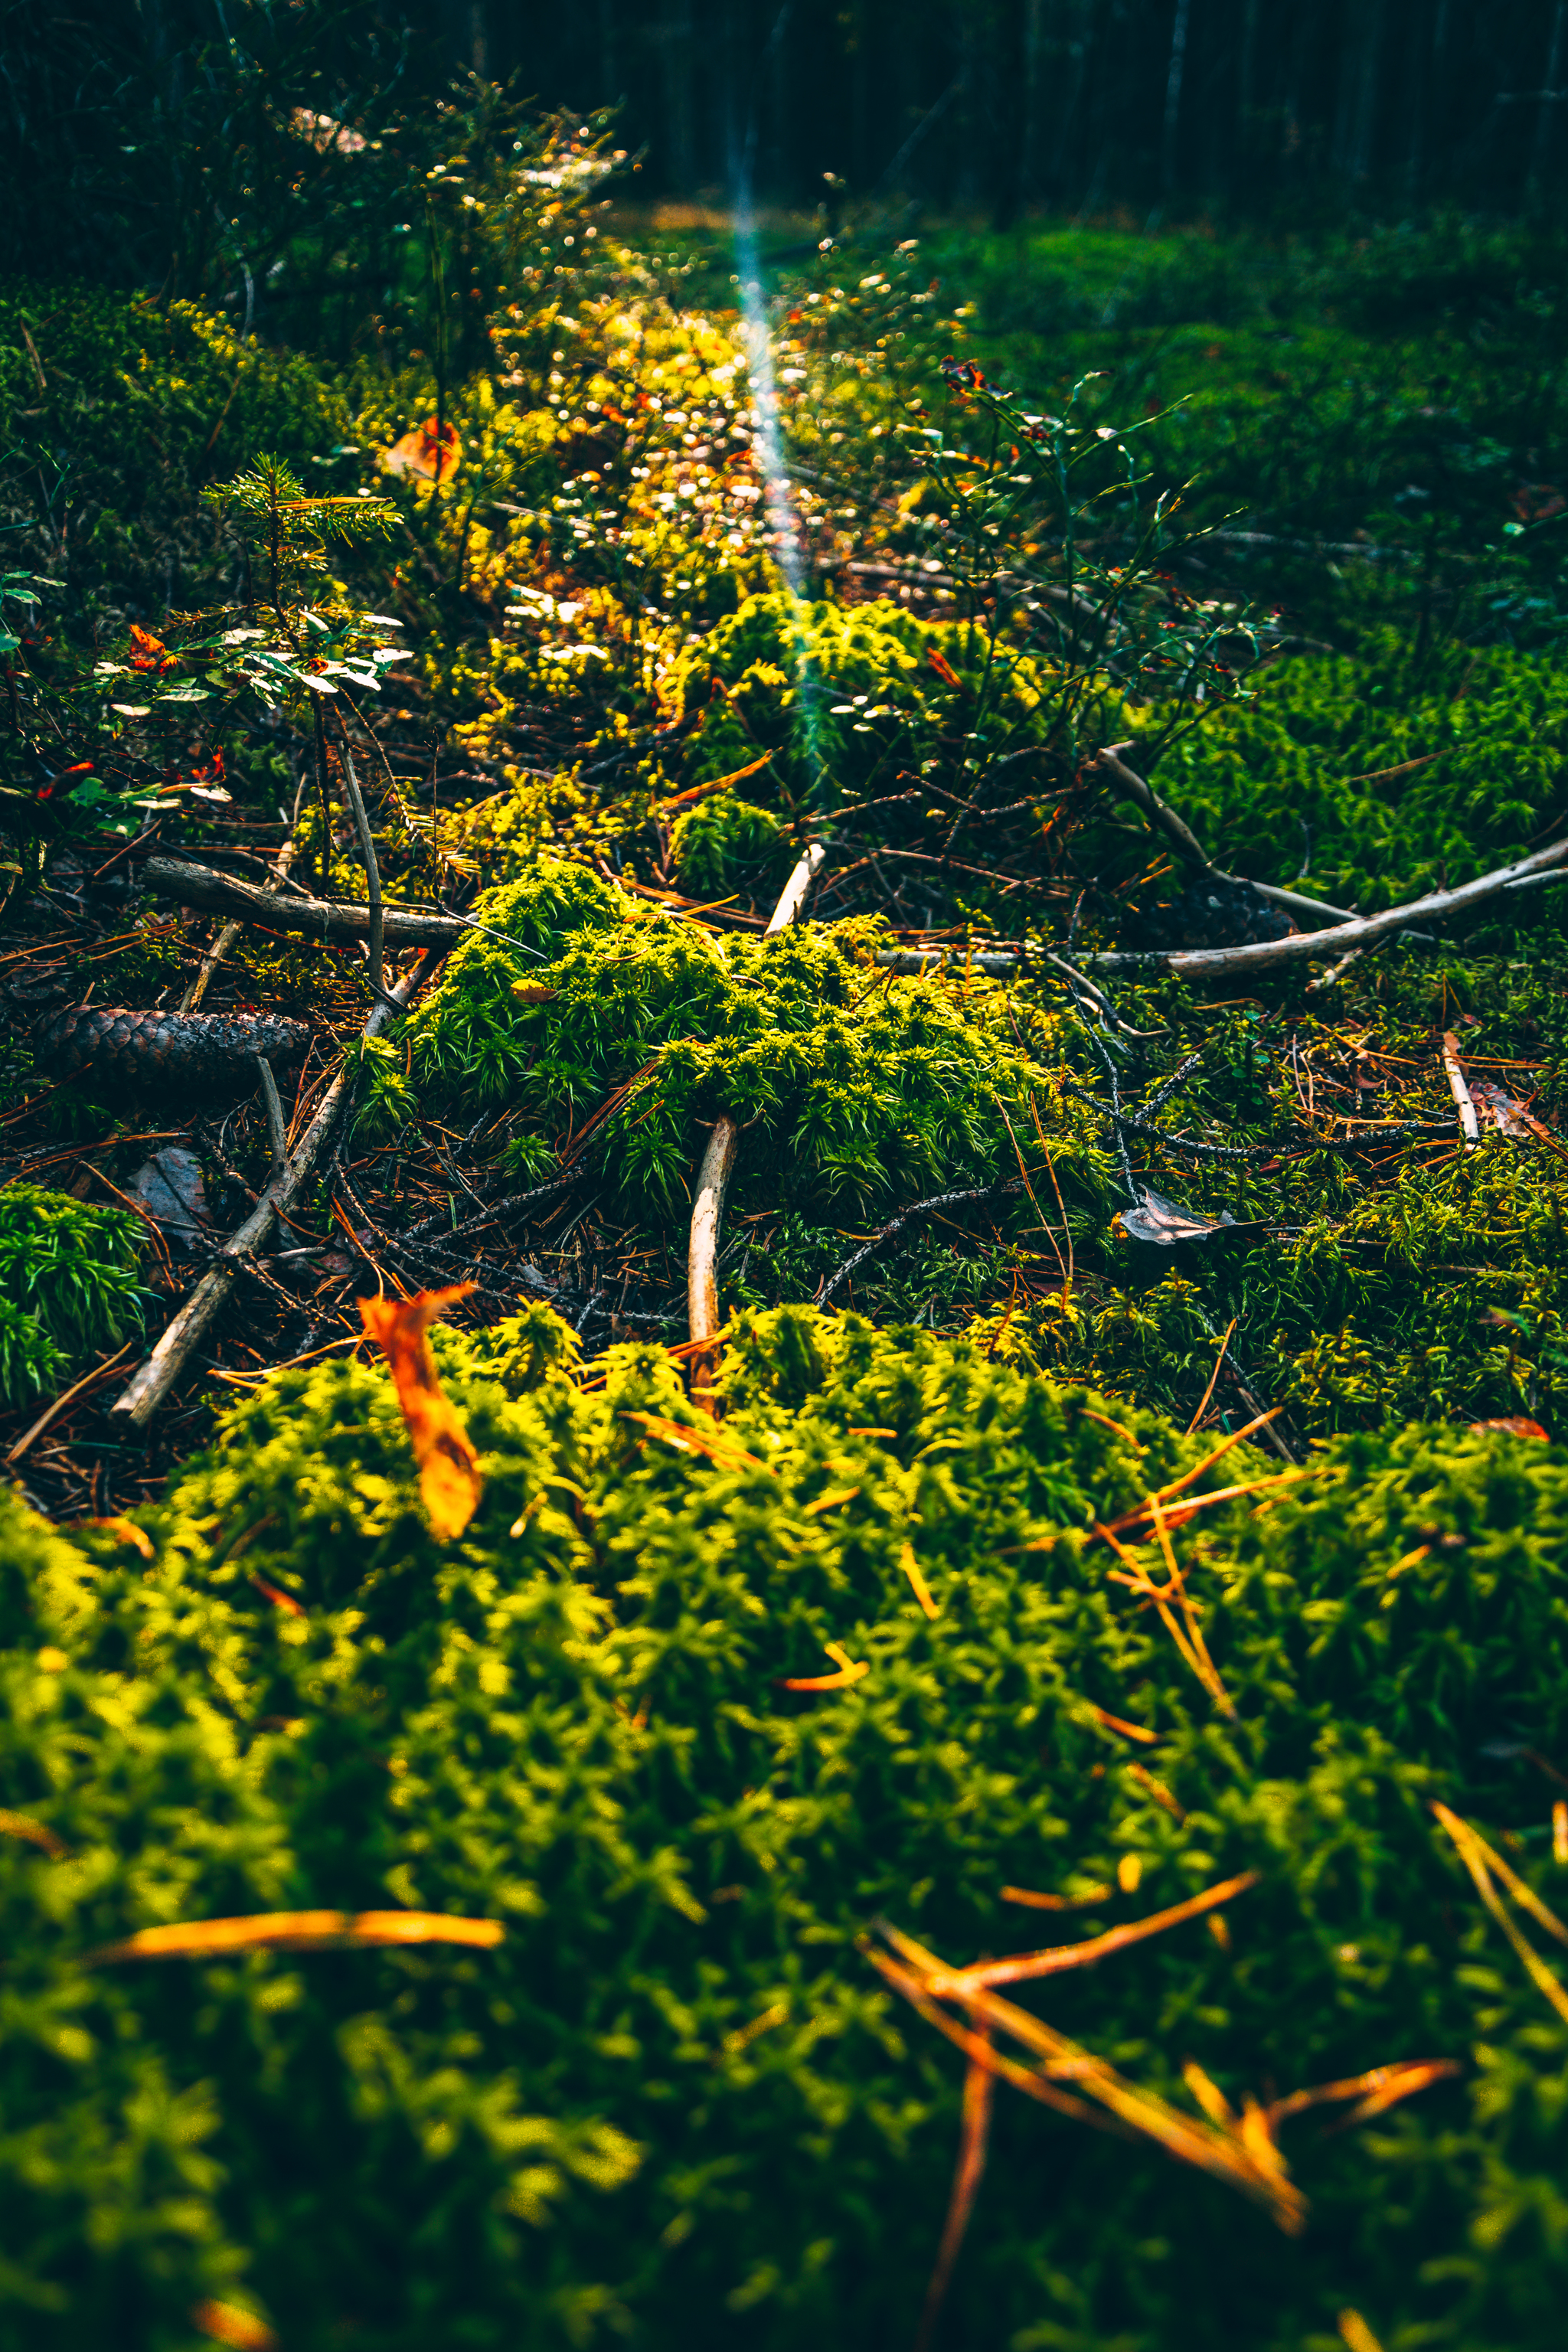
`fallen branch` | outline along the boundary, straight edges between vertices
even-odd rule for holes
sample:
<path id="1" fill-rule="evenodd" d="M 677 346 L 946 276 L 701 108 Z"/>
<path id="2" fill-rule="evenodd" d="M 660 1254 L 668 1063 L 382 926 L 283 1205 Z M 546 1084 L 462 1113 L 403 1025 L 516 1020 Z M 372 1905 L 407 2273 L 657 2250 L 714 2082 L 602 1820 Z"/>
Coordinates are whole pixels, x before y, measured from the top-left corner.
<path id="1" fill-rule="evenodd" d="M 1342 952 L 1352 947 L 1364 947 L 1407 928 L 1414 921 L 1441 920 L 1464 912 L 1525 879 L 1568 862 L 1568 836 L 1527 857 L 1452 889 L 1437 891 L 1372 917 L 1350 919 L 1327 929 L 1230 948 L 1148 951 L 1111 951 L 1084 954 L 1084 961 L 1107 971 L 1163 969 L 1183 977 L 1205 978 Z"/>
<path id="2" fill-rule="evenodd" d="M 1103 748 L 1096 763 L 1113 776 L 1164 833 L 1182 856 L 1196 863 L 1204 875 L 1214 881 L 1251 889 L 1289 911 L 1303 911 L 1339 921 L 1354 921 L 1352 912 L 1276 886 L 1233 875 L 1213 864 L 1184 820 L 1155 793 L 1147 782 L 1124 763 L 1118 753 L 1131 747 L 1125 743 Z"/>
<path id="3" fill-rule="evenodd" d="M 689 1328 L 694 1351 L 689 1360 L 689 1387 L 693 1401 L 712 1411 L 712 1391 L 720 1353 L 716 1337 L 720 1325 L 716 1265 L 724 1196 L 738 1150 L 739 1126 L 727 1113 L 716 1120 L 699 1173 L 689 1242 Z"/>
<path id="4" fill-rule="evenodd" d="M 182 1015 L 197 1010 L 212 979 L 241 932 L 241 920 L 231 917 L 207 949 L 197 973 L 181 999 L 177 1010 Z M 302 779 L 294 802 L 289 832 L 272 865 L 270 879 L 263 887 L 263 895 L 275 895 L 288 878 L 296 849 L 300 800 L 304 788 Z"/>
<path id="5" fill-rule="evenodd" d="M 295 1151 L 275 1170 L 253 1213 L 225 1244 L 110 1411 L 143 1429 L 150 1423 L 231 1294 L 246 1259 L 262 1246 L 279 1214 L 285 1214 L 310 1178 L 334 1132 L 351 1087 L 353 1076 L 346 1063 L 333 1080 Z M 361 1034 L 367 1039 L 379 1035 L 408 1005 L 437 958 L 428 948 L 417 965 L 391 993 L 373 1005 Z"/>
<path id="6" fill-rule="evenodd" d="M 720 1323 L 716 1267 L 724 1196 L 738 1150 L 740 1129 L 735 1120 L 726 1112 L 716 1120 L 700 1170 L 689 1238 L 688 1268 L 689 1329 L 692 1350 L 688 1371 L 692 1402 L 713 1412 L 713 1388 L 721 1353 L 717 1338 Z M 812 883 L 826 859 L 823 845 L 813 842 L 804 853 L 787 880 L 763 933 L 764 940 L 778 937 L 800 915 Z"/>
<path id="7" fill-rule="evenodd" d="M 806 849 L 790 875 L 763 933 L 764 940 L 776 937 L 792 924 L 802 911 L 810 886 L 825 861 L 826 852 L 821 843 L 813 843 Z"/>
<path id="8" fill-rule="evenodd" d="M 147 858 L 141 873 L 145 886 L 159 897 L 203 911 L 234 916 L 272 932 L 299 933 L 325 941 L 370 940 L 373 909 L 366 904 L 273 895 L 266 888 L 187 861 L 155 856 Z M 476 926 L 455 915 L 393 906 L 381 910 L 384 944 L 389 950 L 413 946 L 450 948 Z"/>

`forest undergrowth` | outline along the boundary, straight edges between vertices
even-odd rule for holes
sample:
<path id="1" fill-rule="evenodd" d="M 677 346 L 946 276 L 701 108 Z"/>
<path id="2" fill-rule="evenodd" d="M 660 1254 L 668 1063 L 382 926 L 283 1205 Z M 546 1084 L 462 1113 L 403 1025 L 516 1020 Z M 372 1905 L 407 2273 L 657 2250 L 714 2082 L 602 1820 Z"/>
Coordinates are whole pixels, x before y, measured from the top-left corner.
<path id="1" fill-rule="evenodd" d="M 691 2343 L 971 2344 L 1042 2352 L 1175 2352 L 1227 2336 L 1290 2352 L 1545 2352 L 1562 2304 L 1564 1989 L 1535 1944 L 1563 1943 L 1564 1282 L 1563 625 L 1568 450 L 1559 239 L 1455 220 L 1289 246 L 1103 226 L 993 239 L 862 214 L 833 238 L 768 223 L 761 266 L 633 208 L 607 123 L 531 120 L 480 84 L 373 142 L 309 112 L 292 129 L 310 171 L 363 172 L 363 239 L 388 280 L 372 304 L 341 269 L 341 215 L 300 219 L 289 343 L 201 301 L 35 282 L 2 286 L 0 1398 L 7 1473 L 0 1870 L 7 1942 L 0 2300 L 28 2345 Z M 973 1968 L 1038 1931 L 1062 1937 L 1048 2027 Z M 721 1329 L 693 1319 L 705 1229 Z"/>

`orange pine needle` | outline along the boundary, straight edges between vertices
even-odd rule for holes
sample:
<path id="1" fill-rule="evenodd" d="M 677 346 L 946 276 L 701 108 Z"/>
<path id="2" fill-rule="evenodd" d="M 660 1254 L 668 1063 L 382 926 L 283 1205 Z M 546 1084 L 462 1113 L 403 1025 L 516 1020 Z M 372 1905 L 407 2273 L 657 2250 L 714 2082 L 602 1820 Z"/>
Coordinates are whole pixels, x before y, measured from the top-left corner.
<path id="1" fill-rule="evenodd" d="M 1065 2097 L 1047 2077 L 1064 2074 L 1124 2127 L 1151 2138 L 1171 2153 L 1268 2206 L 1280 2227 L 1294 2235 L 1304 2224 L 1307 2201 L 1287 2179 L 1282 2166 L 1259 2167 L 1237 2132 L 1201 2124 L 1126 2081 L 1113 2068 L 1014 2003 L 984 1988 L 965 1992 L 963 2002 L 977 2027 L 988 2025 L 1037 2055 L 1044 2063 L 1037 2069 L 1010 2069 L 1007 2060 L 995 2059 L 996 2070 L 1046 2101 L 1058 2106 Z M 876 1953 L 868 1954 L 882 1974 L 952 2039 L 958 2040 L 961 2028 L 931 2005 L 933 1980 L 954 1974 L 933 1954 L 883 1922 L 881 1932 L 907 1964 L 901 1970 Z M 984 2046 L 973 2035 L 961 2044 L 985 2063 Z"/>
<path id="2" fill-rule="evenodd" d="M 1359 2099 L 1360 2103 L 1346 2120 L 1347 2126 L 1368 2119 L 1440 2080 L 1456 2077 L 1463 2071 L 1458 2061 L 1449 2059 L 1401 2062 L 1372 2069 L 1361 2074 L 1301 2090 L 1272 2103 L 1266 2111 L 1270 2128 L 1316 2105 Z"/>
<path id="3" fill-rule="evenodd" d="M 834 1661 L 838 1671 L 830 1675 L 813 1677 L 775 1678 L 776 1687 L 795 1692 L 826 1692 L 850 1687 L 870 1672 L 868 1662 L 852 1662 L 842 1646 L 833 1642 L 823 1645 L 826 1654 Z"/>
<path id="4" fill-rule="evenodd" d="M 1568 1995 L 1559 1979 L 1534 1950 L 1508 1913 L 1492 1882 L 1490 1872 L 1495 1870 L 1515 1899 L 1560 1941 L 1568 1945 L 1568 1929 L 1471 1826 L 1440 1802 L 1434 1801 L 1432 1809 L 1457 1847 L 1488 1910 L 1501 1927 L 1532 1981 L 1564 2021 L 1568 2021 Z"/>
<path id="5" fill-rule="evenodd" d="M 0 1832 L 23 1840 L 36 1845 L 54 1859 L 67 1858 L 69 1850 L 55 1832 L 31 1817 L 0 1808 Z"/>
<path id="6" fill-rule="evenodd" d="M 1248 1872 L 1215 1885 L 1182 1903 L 1079 1944 L 1010 1956 L 955 1971 L 937 1970 L 929 1980 L 928 1989 L 934 1998 L 965 2000 L 973 1990 L 1031 1980 L 1095 1964 L 1104 1958 L 1213 1910 L 1242 1895 L 1258 1883 L 1258 1873 Z"/>
<path id="7" fill-rule="evenodd" d="M 745 1468 L 771 1470 L 773 1466 L 741 1447 L 716 1426 L 699 1428 L 645 1412 L 628 1411 L 620 1417 L 641 1425 L 648 1433 L 680 1450 L 705 1457 L 718 1469 L 731 1471 Z"/>
<path id="8" fill-rule="evenodd" d="M 1131 1762 L 1125 1768 L 1130 1777 L 1135 1779 L 1167 1813 L 1179 1823 L 1185 1821 L 1184 1812 L 1167 1787 L 1138 1762 Z"/>
<path id="9" fill-rule="evenodd" d="M 416 1911 L 372 1911 L 354 1914 L 341 1911 L 317 1910 L 249 1915 L 149 1928 L 84 1956 L 88 1964 L 216 1957 L 252 1949 L 307 1950 L 362 1947 L 408 1946 L 437 1941 L 483 1949 L 495 1948 L 503 1940 L 505 1931 L 500 1922 Z"/>
<path id="10" fill-rule="evenodd" d="M 900 1567 L 913 1591 L 916 1599 L 927 1618 L 933 1621 L 940 1615 L 940 1609 L 918 1564 L 911 1546 L 907 1541 L 903 1547 L 900 1560 Z"/>
<path id="11" fill-rule="evenodd" d="M 429 1324 L 476 1287 L 467 1283 L 435 1291 L 422 1291 L 405 1301 L 366 1297 L 359 1301 L 365 1331 L 384 1350 L 420 1475 L 421 1494 L 433 1533 L 443 1542 L 459 1537 L 474 1514 L 482 1491 L 477 1454 L 458 1415 L 441 1390 L 427 1337 Z"/>
<path id="12" fill-rule="evenodd" d="M 1085 1701 L 1086 1709 L 1099 1724 L 1125 1737 L 1142 1743 L 1156 1744 L 1160 1735 L 1153 1731 L 1114 1716 L 1093 1703 Z"/>
<path id="13" fill-rule="evenodd" d="M 977 2056 L 971 2058 L 963 2087 L 960 2147 L 949 2208 L 916 2338 L 915 2352 L 926 2352 L 932 2339 L 949 2284 L 984 2172 L 995 2077 L 995 2070 Z M 982 2027 L 978 2038 L 990 2046 L 990 2030 Z"/>
<path id="14" fill-rule="evenodd" d="M 1085 1895 L 1075 1896 L 1036 1892 L 1006 1885 L 1000 1891 L 1000 1898 L 1004 1901 L 1023 1906 L 1055 1912 L 1098 1908 L 1111 1897 L 1114 1890 L 1108 1885 L 1096 1886 Z"/>

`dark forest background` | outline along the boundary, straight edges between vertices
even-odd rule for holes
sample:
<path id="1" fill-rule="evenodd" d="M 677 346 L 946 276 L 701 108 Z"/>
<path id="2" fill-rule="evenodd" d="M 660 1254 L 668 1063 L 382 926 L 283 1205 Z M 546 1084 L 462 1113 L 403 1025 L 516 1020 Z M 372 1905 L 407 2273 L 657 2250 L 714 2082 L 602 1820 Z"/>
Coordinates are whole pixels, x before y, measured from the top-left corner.
<path id="1" fill-rule="evenodd" d="M 644 157 L 638 186 L 649 196 L 727 201 L 749 157 L 759 199 L 793 207 L 904 204 L 1006 224 L 1036 208 L 1070 216 L 1237 215 L 1278 225 L 1458 205 L 1505 215 L 1560 210 L 1568 183 L 1568 0 L 586 0 L 553 6 L 488 0 L 0 0 L 0 164 L 7 192 L 0 261 L 41 276 L 79 270 L 127 282 L 192 284 L 191 252 L 255 239 L 257 205 L 287 197 L 289 179 L 264 188 L 267 129 L 302 103 L 354 126 L 367 142 L 466 73 L 505 81 L 552 109 L 616 110 L 614 139 Z"/>

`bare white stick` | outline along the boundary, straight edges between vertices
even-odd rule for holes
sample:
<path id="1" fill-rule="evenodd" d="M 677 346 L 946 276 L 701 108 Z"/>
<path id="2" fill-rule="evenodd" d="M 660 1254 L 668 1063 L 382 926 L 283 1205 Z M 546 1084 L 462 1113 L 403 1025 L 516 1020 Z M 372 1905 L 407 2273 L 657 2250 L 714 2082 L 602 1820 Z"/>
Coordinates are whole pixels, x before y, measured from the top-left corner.
<path id="1" fill-rule="evenodd" d="M 738 1151 L 739 1128 L 727 1113 L 716 1121 L 700 1170 L 689 1243 L 689 1320 L 691 1341 L 698 1344 L 689 1362 L 689 1383 L 692 1401 L 711 1410 L 711 1391 L 720 1356 L 715 1338 L 720 1323 L 716 1268 L 725 1191 Z"/>
<path id="2" fill-rule="evenodd" d="M 1467 911 L 1518 882 L 1568 862 L 1568 836 L 1525 858 L 1453 889 L 1435 892 L 1373 917 L 1351 920 L 1323 930 L 1230 948 L 1147 952 L 1120 951 L 1082 954 L 1082 961 L 1105 970 L 1166 969 L 1175 973 L 1196 978 L 1223 975 L 1289 961 L 1336 955 L 1351 948 L 1369 946 L 1419 921 L 1439 920 Z"/>
<path id="3" fill-rule="evenodd" d="M 688 1275 L 689 1329 L 694 1349 L 689 1363 L 689 1390 L 693 1402 L 712 1412 L 712 1389 L 721 1353 L 715 1337 L 720 1326 L 716 1268 L 726 1187 L 738 1153 L 740 1128 L 727 1113 L 715 1122 L 700 1170 L 689 1238 Z M 798 917 L 810 887 L 826 855 L 821 844 L 811 844 L 791 873 L 765 929 L 763 939 L 777 937 Z"/>
<path id="4" fill-rule="evenodd" d="M 1442 1056 L 1448 1085 L 1458 1109 L 1459 1121 L 1467 1150 L 1478 1148 L 1479 1139 L 1479 1118 L 1467 1081 L 1456 1035 L 1451 1032 L 1445 1032 L 1442 1043 Z"/>
<path id="5" fill-rule="evenodd" d="M 277 1170 L 250 1216 L 232 1234 L 112 1407 L 139 1428 L 147 1426 L 235 1287 L 243 1259 L 258 1249 L 268 1237 L 278 1216 L 287 1211 L 309 1180 L 331 1137 L 350 1088 L 351 1076 L 346 1066 L 339 1071 L 295 1151 Z M 378 999 L 368 1016 L 362 1034 L 373 1038 L 406 1007 L 437 955 L 427 950 L 413 971 L 398 983 L 390 999 Z"/>
<path id="6" fill-rule="evenodd" d="M 790 875 L 763 933 L 764 939 L 775 937 L 789 927 L 799 916 L 811 884 L 825 861 L 826 850 L 821 843 L 813 843 L 805 851 Z"/>

